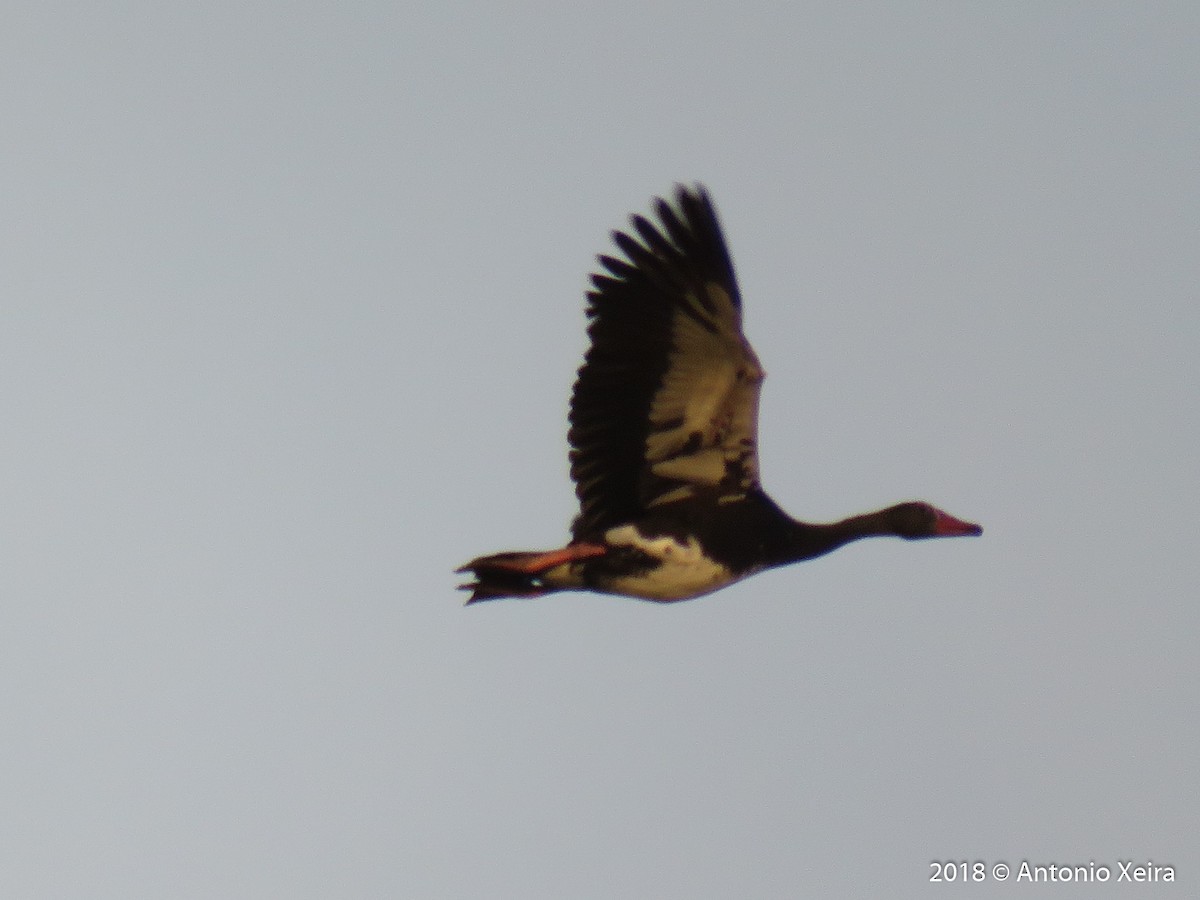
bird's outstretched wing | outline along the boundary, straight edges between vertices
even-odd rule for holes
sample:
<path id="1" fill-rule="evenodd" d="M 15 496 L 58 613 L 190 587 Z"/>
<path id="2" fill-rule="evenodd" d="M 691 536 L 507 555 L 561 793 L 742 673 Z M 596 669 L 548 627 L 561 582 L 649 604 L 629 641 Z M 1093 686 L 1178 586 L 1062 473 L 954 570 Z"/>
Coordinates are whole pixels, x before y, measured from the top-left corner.
<path id="1" fill-rule="evenodd" d="M 703 188 L 678 187 L 674 207 L 659 198 L 654 203 L 658 224 L 634 215 L 631 233 L 614 232 L 613 239 L 626 258 L 598 257 L 606 273 L 593 275 L 588 308 L 590 346 L 574 388 L 570 413 L 571 473 L 582 509 L 572 529 L 577 540 L 643 516 L 648 509 L 703 493 L 721 502 L 738 499 L 759 483 L 756 441 L 759 392 L 764 373 L 742 330 L 741 302 L 732 265 L 712 203 Z"/>

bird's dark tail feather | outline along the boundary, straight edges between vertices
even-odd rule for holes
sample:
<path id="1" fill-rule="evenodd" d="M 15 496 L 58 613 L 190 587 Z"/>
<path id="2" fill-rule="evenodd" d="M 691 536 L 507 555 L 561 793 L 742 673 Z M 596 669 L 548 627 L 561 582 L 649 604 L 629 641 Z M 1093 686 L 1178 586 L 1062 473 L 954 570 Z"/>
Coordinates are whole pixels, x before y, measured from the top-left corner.
<path id="1" fill-rule="evenodd" d="M 467 605 L 486 600 L 510 597 L 528 598 L 540 596 L 561 588 L 545 584 L 542 577 L 546 572 L 565 563 L 600 555 L 608 551 L 604 546 L 579 543 L 551 551 L 528 551 L 506 552 L 477 558 L 457 569 L 457 573 L 470 572 L 476 580 L 459 586 L 472 592 Z"/>

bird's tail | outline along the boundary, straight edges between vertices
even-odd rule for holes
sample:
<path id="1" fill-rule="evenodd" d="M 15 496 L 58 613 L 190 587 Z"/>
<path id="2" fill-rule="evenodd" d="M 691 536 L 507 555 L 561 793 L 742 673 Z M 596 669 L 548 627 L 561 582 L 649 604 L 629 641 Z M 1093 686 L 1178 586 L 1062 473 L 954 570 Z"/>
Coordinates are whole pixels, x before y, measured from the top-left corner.
<path id="1" fill-rule="evenodd" d="M 488 600 L 509 597 L 532 598 L 570 586 L 567 582 L 553 583 L 543 577 L 550 571 L 568 563 L 604 554 L 608 549 L 601 545 L 575 543 L 559 549 L 548 551 L 521 551 L 500 553 L 477 558 L 457 569 L 458 573 L 470 572 L 474 577 L 474 581 L 463 584 L 461 588 L 472 592 L 467 604 Z"/>

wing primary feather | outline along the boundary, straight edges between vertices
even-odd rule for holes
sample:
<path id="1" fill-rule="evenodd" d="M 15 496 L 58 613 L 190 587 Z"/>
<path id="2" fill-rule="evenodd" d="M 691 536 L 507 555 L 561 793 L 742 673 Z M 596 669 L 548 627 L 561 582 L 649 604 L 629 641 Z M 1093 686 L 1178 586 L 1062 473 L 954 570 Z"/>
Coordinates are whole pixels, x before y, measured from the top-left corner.
<path id="1" fill-rule="evenodd" d="M 614 232 L 614 241 L 622 251 L 626 254 L 636 270 L 632 277 L 637 277 L 643 275 L 652 277 L 661 275 L 662 267 L 654 253 L 624 232 Z"/>
<path id="2" fill-rule="evenodd" d="M 671 240 L 679 247 L 686 247 L 690 242 L 691 236 L 677 216 L 675 211 L 665 200 L 658 198 L 655 205 L 657 215 L 662 222 Z"/>
<path id="3" fill-rule="evenodd" d="M 680 256 L 679 250 L 668 241 L 659 230 L 643 217 L 639 215 L 632 218 L 632 223 L 645 244 L 653 253 L 664 261 L 677 262 Z"/>
<path id="4" fill-rule="evenodd" d="M 597 258 L 600 264 L 610 273 L 618 278 L 626 279 L 636 271 L 635 267 L 627 262 L 608 255 L 599 255 Z"/>

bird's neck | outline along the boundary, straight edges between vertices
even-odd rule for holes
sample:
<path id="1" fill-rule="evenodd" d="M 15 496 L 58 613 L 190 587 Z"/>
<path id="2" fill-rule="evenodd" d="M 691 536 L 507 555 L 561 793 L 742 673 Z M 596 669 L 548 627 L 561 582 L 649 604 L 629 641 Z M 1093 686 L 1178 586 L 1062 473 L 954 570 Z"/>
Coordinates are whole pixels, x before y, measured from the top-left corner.
<path id="1" fill-rule="evenodd" d="M 826 554 L 846 544 L 863 538 L 893 534 L 895 530 L 888 520 L 888 509 L 855 516 L 831 523 L 809 523 L 792 520 L 783 545 L 779 549 L 778 558 L 775 564 L 785 564 L 813 558 Z"/>

